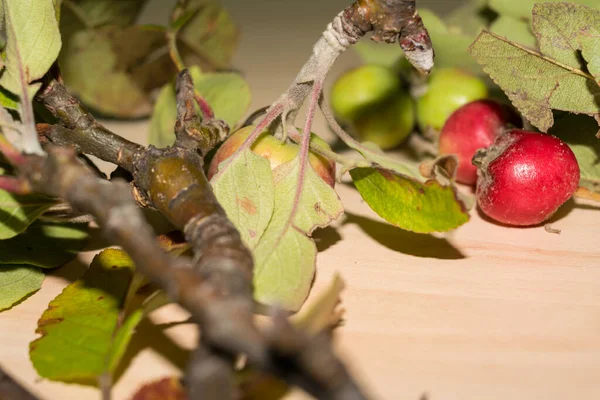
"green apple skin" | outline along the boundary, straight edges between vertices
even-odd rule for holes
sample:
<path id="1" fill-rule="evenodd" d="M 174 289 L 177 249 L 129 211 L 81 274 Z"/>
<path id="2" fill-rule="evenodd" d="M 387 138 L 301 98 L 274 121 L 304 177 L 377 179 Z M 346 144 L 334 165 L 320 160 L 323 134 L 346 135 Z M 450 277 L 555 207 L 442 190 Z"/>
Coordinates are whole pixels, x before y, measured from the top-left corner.
<path id="1" fill-rule="evenodd" d="M 444 68 L 433 72 L 428 84 L 427 92 L 417 100 L 417 119 L 419 126 L 423 132 L 429 128 L 439 131 L 452 113 L 462 106 L 473 101 L 486 98 L 488 97 L 488 90 L 484 82 L 477 77 L 461 70 L 453 68 Z"/>
<path id="2" fill-rule="evenodd" d="M 292 160 L 299 154 L 300 146 L 294 143 L 289 142 L 283 142 L 277 139 L 267 131 L 263 131 L 250 148 L 256 154 L 269 160 L 272 170 L 283 164 Z M 251 125 L 243 128 L 233 133 L 221 146 L 215 154 L 211 161 L 207 175 L 209 181 L 217 173 L 219 164 L 231 156 L 244 142 L 256 127 Z M 322 156 L 311 151 L 309 154 L 309 162 L 315 171 L 326 183 L 332 187 L 335 185 L 335 173 L 336 167 L 334 162 Z M 329 150 L 331 149 L 327 143 L 317 135 L 311 133 L 311 142 L 316 142 L 321 146 Z"/>
<path id="3" fill-rule="evenodd" d="M 334 84 L 331 91 L 331 105 L 335 115 L 340 120 L 346 122 L 355 120 L 362 111 L 394 95 L 400 87 L 400 79 L 394 71 L 387 67 L 379 65 L 365 65 L 349 71 L 342 75 Z"/>
<path id="4" fill-rule="evenodd" d="M 383 150 L 386 150 L 394 148 L 401 144 L 411 133 L 415 124 L 415 109 L 413 101 L 409 93 L 399 92 L 396 95 L 384 104 L 379 104 L 364 112 L 354 121 L 354 131 L 357 137 L 361 141 L 366 141 L 374 143 Z"/>

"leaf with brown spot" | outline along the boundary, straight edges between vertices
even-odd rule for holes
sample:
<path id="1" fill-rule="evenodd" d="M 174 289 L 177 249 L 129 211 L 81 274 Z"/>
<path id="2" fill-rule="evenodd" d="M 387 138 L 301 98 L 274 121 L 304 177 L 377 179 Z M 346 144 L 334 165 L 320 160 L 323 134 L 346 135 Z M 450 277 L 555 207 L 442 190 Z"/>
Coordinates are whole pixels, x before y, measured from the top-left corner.
<path id="1" fill-rule="evenodd" d="M 482 32 L 470 48 L 470 52 L 483 67 L 484 71 L 501 87 L 513 103 L 534 126 L 545 132 L 554 124 L 552 110 L 561 110 L 573 113 L 593 115 L 597 114 L 600 108 L 600 87 L 598 83 L 600 72 L 600 10 L 578 5 L 562 3 L 544 3 L 535 6 L 533 12 L 533 31 L 538 40 L 540 52 L 522 46 L 490 32 Z"/>
<path id="2" fill-rule="evenodd" d="M 274 191 L 273 174 L 268 160 L 254 153 L 250 150 L 246 150 L 223 171 L 216 175 L 211 182 L 217 199 L 225 210 L 229 218 L 239 231 L 245 244 L 252 249 L 256 246 L 266 229 L 272 216 L 274 208 Z"/>

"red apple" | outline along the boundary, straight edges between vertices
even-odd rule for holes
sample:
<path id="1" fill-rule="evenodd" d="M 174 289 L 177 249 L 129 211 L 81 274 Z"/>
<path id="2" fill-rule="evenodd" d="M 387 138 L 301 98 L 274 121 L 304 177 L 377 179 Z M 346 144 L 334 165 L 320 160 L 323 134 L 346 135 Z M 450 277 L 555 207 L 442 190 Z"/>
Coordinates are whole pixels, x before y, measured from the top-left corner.
<path id="1" fill-rule="evenodd" d="M 441 130 L 438 147 L 440 155 L 446 155 L 455 154 L 458 159 L 458 167 L 456 177 L 457 181 L 469 185 L 475 185 L 477 178 L 477 167 L 473 165 L 471 161 L 476 151 L 481 148 L 487 148 L 492 144 L 497 136 L 509 127 L 520 127 L 521 123 L 519 115 L 510 107 L 491 100 L 479 100 L 464 105 L 454 112 L 448 119 Z"/>

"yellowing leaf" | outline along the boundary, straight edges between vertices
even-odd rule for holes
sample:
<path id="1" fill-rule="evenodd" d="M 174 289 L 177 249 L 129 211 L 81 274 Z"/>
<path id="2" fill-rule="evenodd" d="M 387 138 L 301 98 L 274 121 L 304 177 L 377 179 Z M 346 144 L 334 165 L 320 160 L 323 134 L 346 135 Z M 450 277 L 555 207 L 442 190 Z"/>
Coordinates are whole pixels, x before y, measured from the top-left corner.
<path id="1" fill-rule="evenodd" d="M 0 311 L 10 308 L 25 297 L 40 289 L 45 274 L 38 268 L 26 265 L 0 265 Z"/>
<path id="2" fill-rule="evenodd" d="M 244 242 L 249 248 L 254 248 L 259 241 L 270 222 L 274 207 L 274 190 L 273 175 L 268 160 L 247 149 L 238 157 L 220 174 L 211 182 L 213 188 L 218 201 L 226 211 L 229 219 L 239 231 Z"/>
<path id="3" fill-rule="evenodd" d="M 452 230 L 465 223 L 469 220 L 469 216 L 461 202 L 457 199 L 455 189 L 450 186 L 443 186 L 433 179 L 423 183 L 413 179 L 381 169 L 365 168 L 354 168 L 350 173 L 356 187 L 363 198 L 376 213 L 392 224 L 404 229 L 420 233 L 442 232 Z"/>
<path id="4" fill-rule="evenodd" d="M 192 75 L 195 87 L 211 106 L 217 118 L 222 119 L 232 127 L 241 119 L 248 109 L 251 99 L 249 86 L 239 74 L 227 72 L 211 73 L 201 73 L 197 67 L 191 67 L 190 71 Z M 176 120 L 176 101 L 175 88 L 173 84 L 167 84 L 162 88 L 155 104 L 150 125 L 150 133 L 149 140 L 151 144 L 160 147 L 172 145 L 175 139 L 174 132 L 174 127 Z"/>
<path id="5" fill-rule="evenodd" d="M 255 265 L 254 283 L 255 289 L 254 295 L 256 300 L 264 304 L 275 305 L 294 312 L 299 309 L 308 295 L 314 274 L 317 249 L 314 243 L 308 236 L 315 228 L 325 226 L 340 216 L 343 211 L 343 207 L 335 191 L 320 178 L 309 164 L 306 168 L 303 189 L 299 199 L 295 198 L 301 164 L 298 158 L 283 165 L 274 170 L 275 182 L 275 203 L 273 216 L 267 229 L 254 251 Z"/>
<path id="6" fill-rule="evenodd" d="M 43 336 L 30 343 L 30 358 L 39 375 L 48 379 L 93 384 L 98 376 L 114 371 L 137 324 L 143 316 L 142 310 L 136 309 L 129 316 L 125 315 L 126 305 L 134 280 L 134 268 L 131 259 L 121 250 L 107 249 L 95 257 L 83 278 L 67 286 L 50 304 L 39 320 L 36 332 Z"/>
<path id="7" fill-rule="evenodd" d="M 564 64 L 535 51 L 525 48 L 489 32 L 482 32 L 470 48 L 471 53 L 482 66 L 484 70 L 505 92 L 512 102 L 531 123 L 542 131 L 546 131 L 554 124 L 552 109 L 567 111 L 575 113 L 596 114 L 598 110 L 598 99 L 600 95 L 600 88 L 589 74 L 583 71 Z"/>

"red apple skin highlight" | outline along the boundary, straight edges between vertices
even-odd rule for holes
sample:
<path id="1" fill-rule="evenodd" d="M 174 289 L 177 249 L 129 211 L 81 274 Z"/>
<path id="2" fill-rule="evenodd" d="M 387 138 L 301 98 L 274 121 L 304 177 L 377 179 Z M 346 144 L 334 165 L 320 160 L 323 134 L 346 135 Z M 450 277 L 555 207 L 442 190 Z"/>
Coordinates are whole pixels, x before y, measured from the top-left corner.
<path id="1" fill-rule="evenodd" d="M 518 114 L 511 108 L 492 100 L 477 100 L 461 107 L 452 114 L 442 128 L 439 139 L 438 148 L 440 155 L 456 154 L 458 159 L 458 167 L 456 173 L 456 180 L 461 183 L 469 185 L 475 185 L 477 181 L 477 167 L 472 164 L 471 160 L 478 149 L 488 147 L 493 143 L 495 138 L 509 126 L 514 127 L 521 127 L 521 120 Z"/>
<path id="2" fill-rule="evenodd" d="M 264 158 L 268 159 L 272 170 L 283 164 L 292 160 L 299 154 L 300 147 L 294 143 L 280 141 L 266 131 L 264 131 L 251 146 L 251 150 L 256 154 Z M 207 177 L 210 181 L 217 172 L 219 164 L 234 154 L 239 147 L 243 144 L 255 127 L 253 126 L 247 126 L 233 133 L 221 146 L 215 154 L 209 166 Z M 333 187 L 335 186 L 335 175 L 336 167 L 335 162 L 329 160 L 322 156 L 311 151 L 309 154 L 309 163 L 318 175 L 322 178 L 324 182 Z M 317 142 L 322 146 L 330 149 L 326 142 L 316 135 L 311 133 L 311 142 Z"/>
<path id="3" fill-rule="evenodd" d="M 482 212 L 494 220 L 508 225 L 521 226 L 537 225 L 549 219 L 561 205 L 567 201 L 579 187 L 580 170 L 575 156 L 567 144 L 551 135 L 515 129 L 499 135 L 493 145 L 487 149 L 478 151 L 472 161 L 479 166 L 476 195 L 478 204 Z"/>

